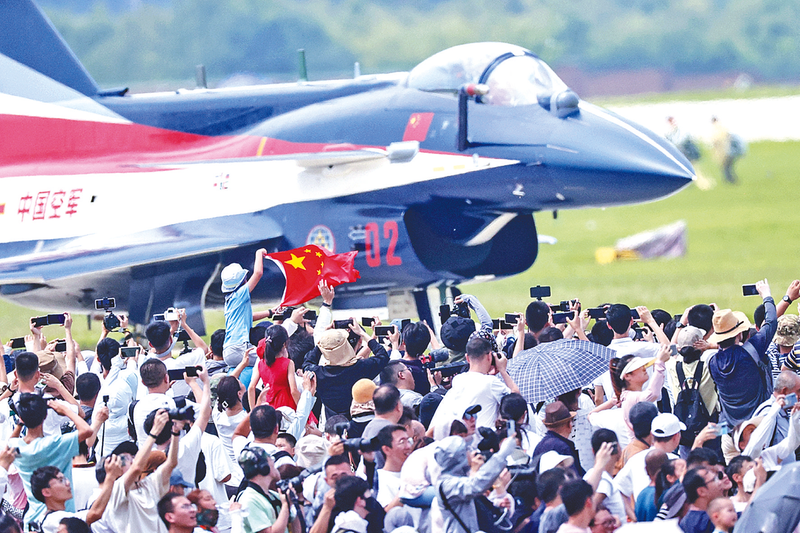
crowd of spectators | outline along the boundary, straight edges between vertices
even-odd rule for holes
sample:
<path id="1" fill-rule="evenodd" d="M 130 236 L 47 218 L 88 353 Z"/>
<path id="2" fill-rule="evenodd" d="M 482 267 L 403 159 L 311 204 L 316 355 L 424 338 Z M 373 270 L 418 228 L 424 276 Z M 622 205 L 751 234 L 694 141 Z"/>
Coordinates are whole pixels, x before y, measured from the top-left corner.
<path id="1" fill-rule="evenodd" d="M 751 323 L 744 314 L 700 302 L 679 315 L 616 303 L 601 305 L 593 320 L 575 299 L 566 323 L 554 324 L 552 307 L 537 299 L 505 329 L 500 329 L 473 295 L 459 295 L 438 336 L 426 323 L 393 321 L 386 335 L 376 335 L 381 319 L 334 321 L 335 289 L 320 285 L 322 303 L 313 321 L 305 307 L 252 312 L 249 294 L 261 278 L 264 250 L 257 251 L 252 275 L 236 263 L 222 270 L 226 325 L 206 342 L 187 324 L 185 310 L 171 310 L 145 327 L 140 342 L 121 315 L 119 328 L 104 325 L 97 345 L 82 351 L 72 337 L 72 316 L 65 312 L 62 326 L 31 327 L 23 349 L 5 345 L 5 365 L 0 365 L 0 431 L 4 444 L 0 449 L 0 533 L 23 531 L 119 533 L 161 532 L 330 533 L 614 532 L 628 522 L 661 521 L 687 533 L 731 531 L 770 476 L 800 457 L 800 318 L 785 313 L 800 296 L 800 282 L 794 281 L 776 306 L 766 279 L 755 286 L 762 300 Z M 532 357 L 549 357 L 576 339 L 613 349 L 605 374 L 548 400 L 533 402 L 520 393 L 526 376 L 514 373 L 514 365 Z M 63 334 L 64 341 L 46 339 L 45 332 Z"/>

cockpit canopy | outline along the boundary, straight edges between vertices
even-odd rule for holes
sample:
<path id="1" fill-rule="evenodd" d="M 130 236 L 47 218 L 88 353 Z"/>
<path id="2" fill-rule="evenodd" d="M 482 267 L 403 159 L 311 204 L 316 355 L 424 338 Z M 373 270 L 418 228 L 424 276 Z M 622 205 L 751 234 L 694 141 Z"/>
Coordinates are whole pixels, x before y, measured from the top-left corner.
<path id="1" fill-rule="evenodd" d="M 566 85 L 550 68 L 546 63 L 524 48 L 506 43 L 486 42 L 459 45 L 440 52 L 423 61 L 410 72 L 407 83 L 409 87 L 425 91 L 457 92 L 461 86 L 472 83 L 488 85 L 489 93 L 481 97 L 479 101 L 485 104 L 511 107 L 536 104 L 568 89 Z"/>

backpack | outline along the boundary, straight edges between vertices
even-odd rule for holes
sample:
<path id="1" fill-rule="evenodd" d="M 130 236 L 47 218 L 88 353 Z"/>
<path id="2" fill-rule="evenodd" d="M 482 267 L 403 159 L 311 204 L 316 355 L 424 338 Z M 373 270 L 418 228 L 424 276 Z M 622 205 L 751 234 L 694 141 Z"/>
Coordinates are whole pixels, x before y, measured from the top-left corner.
<path id="1" fill-rule="evenodd" d="M 696 436 L 710 422 L 710 416 L 706 408 L 699 390 L 703 369 L 703 361 L 698 361 L 694 374 L 691 388 L 687 386 L 686 379 L 683 368 L 683 362 L 679 361 L 676 365 L 680 390 L 676 400 L 673 412 L 686 426 L 686 430 L 682 432 L 680 444 L 686 446 L 691 447 Z"/>

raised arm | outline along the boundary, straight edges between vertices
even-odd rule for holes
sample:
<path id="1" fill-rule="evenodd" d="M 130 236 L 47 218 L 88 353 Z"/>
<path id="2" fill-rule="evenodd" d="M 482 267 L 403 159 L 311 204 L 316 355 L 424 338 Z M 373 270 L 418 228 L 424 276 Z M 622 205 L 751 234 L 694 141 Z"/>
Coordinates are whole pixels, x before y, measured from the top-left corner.
<path id="1" fill-rule="evenodd" d="M 113 455 L 106 458 L 104 464 L 106 476 L 103 483 L 100 486 L 100 491 L 97 498 L 88 512 L 86 518 L 86 523 L 89 525 L 101 519 L 104 512 L 110 499 L 115 481 L 122 476 L 123 471 L 120 456 Z"/>
<path id="2" fill-rule="evenodd" d="M 207 425 L 211 415 L 211 402 L 210 379 L 207 370 L 203 367 L 198 373 L 197 378 L 185 375 L 185 380 L 195 394 L 195 398 L 200 398 L 199 407 L 199 413 L 194 424 L 200 428 L 201 432 L 205 431 Z M 198 380 L 203 384 L 202 390 L 197 382 Z"/>
<path id="3" fill-rule="evenodd" d="M 647 324 L 655 334 L 656 337 L 659 343 L 663 345 L 670 345 L 670 340 L 663 331 L 661 327 L 652 316 L 652 315 L 646 306 L 638 306 L 637 310 L 643 323 Z"/>
<path id="4" fill-rule="evenodd" d="M 264 258 L 267 254 L 266 249 L 262 248 L 255 252 L 254 264 L 252 276 L 250 278 L 247 283 L 248 290 L 252 292 L 257 285 L 263 275 L 264 262 Z"/>
<path id="5" fill-rule="evenodd" d="M 65 320 L 64 324 L 66 347 L 66 353 L 65 357 L 66 363 L 66 371 L 76 373 L 76 367 L 77 355 L 71 329 L 73 321 L 69 312 L 64 312 Z"/>
<path id="6" fill-rule="evenodd" d="M 208 347 L 204 340 L 188 325 L 187 320 L 186 309 L 178 309 L 179 322 L 181 327 L 184 331 L 186 331 L 196 348 L 199 348 L 206 352 L 208 351 Z"/>
<path id="7" fill-rule="evenodd" d="M 314 334 L 313 334 L 315 343 L 319 341 L 321 336 L 330 326 L 333 322 L 332 315 L 332 303 L 335 296 L 335 291 L 333 287 L 328 286 L 324 280 L 320 281 L 319 288 L 321 296 L 323 300 L 323 304 L 320 308 L 314 330 Z"/>
<path id="8" fill-rule="evenodd" d="M 57 414 L 68 417 L 75 425 L 78 433 L 78 438 L 80 442 L 85 441 L 95 434 L 91 426 L 78 414 L 72 411 L 72 410 L 66 402 L 55 400 L 49 400 L 47 403 L 48 407 L 54 410 Z M 53 380 L 57 381 L 54 377 Z"/>
<path id="9" fill-rule="evenodd" d="M 155 442 L 155 436 L 159 435 L 169 421 L 169 416 L 166 409 L 160 409 L 154 418 L 153 425 L 150 432 L 144 442 L 139 448 L 130 468 L 122 477 L 125 492 L 127 493 L 132 487 L 135 482 L 138 481 L 146 466 L 152 449 Z"/>
<path id="10" fill-rule="evenodd" d="M 179 442 L 180 430 L 176 431 L 177 427 L 173 426 L 171 435 L 172 435 L 166 462 L 162 466 L 163 470 L 161 471 L 162 479 L 162 484 L 167 485 L 169 484 L 169 479 L 174 469 L 178 463 L 178 457 L 180 444 Z"/>
<path id="11" fill-rule="evenodd" d="M 247 389 L 247 393 L 248 403 L 251 410 L 255 407 L 256 395 L 256 389 L 261 379 L 258 362 L 253 367 L 249 384 Z"/>
<path id="12" fill-rule="evenodd" d="M 785 297 L 780 301 L 778 303 L 776 307 L 776 313 L 777 317 L 781 317 L 788 309 L 790 305 L 800 297 L 800 280 L 793 280 L 787 289 Z M 786 298 L 790 299 L 787 303 Z"/>

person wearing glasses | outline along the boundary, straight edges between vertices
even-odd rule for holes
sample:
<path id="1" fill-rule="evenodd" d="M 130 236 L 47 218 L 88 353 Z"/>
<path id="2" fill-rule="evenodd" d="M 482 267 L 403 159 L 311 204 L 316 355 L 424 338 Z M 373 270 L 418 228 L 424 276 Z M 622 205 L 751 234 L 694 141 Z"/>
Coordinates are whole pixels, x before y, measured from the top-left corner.
<path id="1" fill-rule="evenodd" d="M 376 435 L 385 459 L 383 467 L 377 470 L 377 480 L 378 490 L 376 498 L 385 511 L 401 505 L 399 492 L 401 488 L 400 474 L 403 465 L 413 449 L 413 439 L 409 435 L 405 427 L 401 425 L 389 425 L 381 429 Z"/>
<path id="2" fill-rule="evenodd" d="M 167 528 L 169 533 L 192 533 L 197 525 L 197 507 L 189 499 L 182 495 L 171 492 L 164 496 L 158 503 L 157 507 L 159 516 Z"/>
<path id="3" fill-rule="evenodd" d="M 708 468 L 698 468 L 689 471 L 684 475 L 683 484 L 689 506 L 688 511 L 680 522 L 680 526 L 684 533 L 713 533 L 714 527 L 707 512 L 708 505 L 711 501 L 724 495 L 725 487 L 723 480 L 726 479 L 724 473 Z"/>

